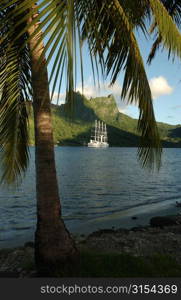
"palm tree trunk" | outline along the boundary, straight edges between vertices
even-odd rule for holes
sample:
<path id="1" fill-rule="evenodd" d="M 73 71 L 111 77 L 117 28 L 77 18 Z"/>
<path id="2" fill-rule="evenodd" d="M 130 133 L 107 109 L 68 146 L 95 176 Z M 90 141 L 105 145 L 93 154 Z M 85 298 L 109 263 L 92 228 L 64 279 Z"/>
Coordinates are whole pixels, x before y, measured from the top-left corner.
<path id="1" fill-rule="evenodd" d="M 37 207 L 37 227 L 35 235 L 35 260 L 38 271 L 42 275 L 55 275 L 56 270 L 61 267 L 61 271 L 65 267 L 70 266 L 72 262 L 77 256 L 77 250 L 73 241 L 61 218 L 61 208 L 57 181 L 55 163 L 51 110 L 48 80 L 47 69 L 45 65 L 45 58 L 40 67 L 38 65 L 39 58 L 44 48 L 43 42 L 42 41 L 33 53 L 32 51 L 31 58 L 33 97 L 33 106 L 35 130 L 35 152 L 36 174 Z M 30 50 L 31 52 L 40 36 L 36 35 L 29 43 Z M 36 24 L 29 29 L 29 36 L 37 28 L 38 24 Z M 32 19 L 36 16 L 32 13 Z"/>

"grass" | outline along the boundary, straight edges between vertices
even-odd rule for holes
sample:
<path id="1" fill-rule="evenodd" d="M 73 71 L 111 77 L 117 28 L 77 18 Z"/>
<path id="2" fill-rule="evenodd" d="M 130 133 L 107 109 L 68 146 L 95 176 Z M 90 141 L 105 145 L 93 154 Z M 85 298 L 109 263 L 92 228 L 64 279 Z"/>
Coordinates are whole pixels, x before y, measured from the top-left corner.
<path id="1" fill-rule="evenodd" d="M 62 270 L 58 269 L 51 277 L 93 277 L 91 278 L 100 277 L 112 277 L 114 278 L 129 277 L 181 277 L 181 265 L 179 265 L 175 258 L 168 255 L 158 254 L 153 255 L 148 257 L 136 257 L 132 255 L 127 254 L 109 253 L 101 253 L 94 250 L 89 250 L 85 249 L 80 251 L 80 259 L 76 266 L 73 266 L 73 272 L 71 264 L 69 270 L 66 269 Z M 20 267 L 28 273 L 35 270 L 34 262 L 31 257 L 27 255 L 23 260 Z M 4 256 L 7 257 L 11 253 L 11 249 L 4 249 L 0 251 L 0 257 Z"/>
<path id="2" fill-rule="evenodd" d="M 111 277 L 115 278 L 126 277 L 181 277 L 181 264 L 180 266 L 172 256 L 156 254 L 150 257 L 135 257 L 131 255 L 127 254 L 105 253 L 98 253 L 94 251 L 86 250 L 81 251 L 80 262 L 77 268 L 70 274 L 60 274 L 59 272 L 58 276 L 63 277 Z"/>

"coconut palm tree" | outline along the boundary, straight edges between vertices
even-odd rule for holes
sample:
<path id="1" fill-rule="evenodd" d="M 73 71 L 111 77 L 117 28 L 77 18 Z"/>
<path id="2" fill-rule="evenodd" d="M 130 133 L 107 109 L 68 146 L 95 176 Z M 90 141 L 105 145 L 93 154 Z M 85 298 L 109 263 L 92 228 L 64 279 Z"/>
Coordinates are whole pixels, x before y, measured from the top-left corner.
<path id="1" fill-rule="evenodd" d="M 98 71 L 97 62 L 99 61 L 101 71 L 104 76 L 110 75 L 113 85 L 122 69 L 125 73 L 122 91 L 122 98 L 127 98 L 129 102 L 136 102 L 140 110 L 138 129 L 141 135 L 141 141 L 138 155 L 143 165 L 153 166 L 155 162 L 160 166 L 161 150 L 160 141 L 153 110 L 151 93 L 143 62 L 134 32 L 138 27 L 147 35 L 145 21 L 152 16 L 154 23 L 154 27 L 162 38 L 161 43 L 169 50 L 171 54 L 181 56 L 181 36 L 177 28 L 160 0 L 101 0 L 77 0 L 71 1 L 61 0 L 41 0 L 36 6 L 33 0 L 18 1 L 14 0 L 1 0 L 0 7 L 1 24 L 0 29 L 0 87 L 2 95 L 0 103 L 0 135 L 3 175 L 3 181 L 11 183 L 26 169 L 28 161 L 28 130 L 27 125 L 28 115 L 26 103 L 29 95 L 33 94 L 33 104 L 35 128 L 35 146 L 37 193 L 37 228 L 35 238 L 35 255 L 38 271 L 51 274 L 56 267 L 67 265 L 78 255 L 75 245 L 62 220 L 55 166 L 49 90 L 46 66 L 55 54 L 54 62 L 50 79 L 54 78 L 53 92 L 58 81 L 61 88 L 62 73 L 66 73 L 67 81 L 67 100 L 69 108 L 73 107 L 74 73 L 77 53 L 75 45 L 87 42 L 92 63 L 93 71 Z M 83 62 L 80 45 L 80 58 L 81 70 L 83 70 Z M 42 40 L 46 41 L 44 46 Z"/>
<path id="2" fill-rule="evenodd" d="M 61 266 L 62 272 L 64 266 L 67 266 L 77 259 L 78 253 L 73 240 L 65 226 L 61 216 L 61 210 L 55 164 L 53 136 L 48 78 L 44 60 L 40 67 L 38 61 L 43 51 L 44 47 L 42 40 L 35 51 L 30 52 L 40 38 L 40 34 L 36 34 L 28 43 L 28 35 L 33 33 L 39 24 L 37 22 L 15 41 L 14 40 L 18 33 L 25 27 L 26 23 L 20 24 L 20 28 L 15 26 L 18 18 L 14 18 L 14 10 L 14 6 L 7 11 L 1 10 L 1 24 L 5 24 L 2 30 L 2 40 L 5 36 L 5 40 L 1 45 L 1 73 L 0 82 L 2 94 L 0 108 L 0 130 L 1 140 L 4 172 L 2 180 L 12 183 L 20 172 L 26 170 L 28 159 L 28 122 L 27 99 L 33 94 L 33 103 L 35 135 L 35 146 L 36 174 L 37 208 L 37 227 L 35 235 L 35 259 L 37 268 L 40 274 L 47 275 L 51 275 L 56 273 L 56 267 Z M 37 6 L 32 6 L 28 22 L 31 22 L 36 15 L 33 10 Z M 14 41 L 12 45 L 8 48 L 10 41 Z M 21 49 L 22 43 L 25 43 L 25 47 Z M 9 27 L 16 29 L 10 32 Z M 26 92 L 29 91 L 30 95 Z"/>
<path id="3" fill-rule="evenodd" d="M 77 259 L 78 253 L 73 240 L 65 226 L 61 216 L 61 210 L 58 186 L 56 174 L 54 151 L 53 132 L 51 115 L 51 111 L 49 87 L 47 69 L 45 66 L 45 57 L 43 56 L 44 60 L 39 66 L 39 59 L 43 53 L 44 45 L 40 37 L 38 32 L 28 43 L 31 55 L 30 55 L 32 79 L 33 100 L 33 104 L 35 131 L 35 146 L 37 199 L 37 227 L 35 235 L 35 259 L 38 270 L 43 274 L 55 274 L 55 265 L 62 268 L 68 265 Z M 29 35 L 34 34 L 39 23 L 37 22 L 27 30 Z M 32 22 L 33 18 L 36 18 L 36 13 L 33 12 L 37 5 L 31 7 L 32 13 L 28 22 Z M 35 49 L 36 44 L 40 39 L 40 41 Z"/>

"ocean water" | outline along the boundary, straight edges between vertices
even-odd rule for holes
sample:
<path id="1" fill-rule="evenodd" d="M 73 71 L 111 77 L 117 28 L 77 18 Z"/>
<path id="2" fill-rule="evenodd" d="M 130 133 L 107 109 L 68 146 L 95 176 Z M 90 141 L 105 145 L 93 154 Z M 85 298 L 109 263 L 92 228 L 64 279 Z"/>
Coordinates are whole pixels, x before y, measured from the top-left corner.
<path id="1" fill-rule="evenodd" d="M 149 220 L 148 216 L 153 215 L 158 211 L 163 215 L 169 211 L 176 210 L 175 205 L 175 201 L 181 201 L 181 149 L 164 149 L 162 159 L 162 166 L 159 172 L 149 173 L 148 171 L 141 168 L 137 160 L 137 148 L 125 148 L 111 147 L 107 149 L 95 149 L 84 147 L 55 147 L 57 173 L 64 220 L 68 228 L 72 233 L 79 234 L 88 233 L 101 228 L 122 227 L 132 227 L 146 224 Z M 17 245 L 29 240 L 33 240 L 36 223 L 36 202 L 35 179 L 34 152 L 34 146 L 29 149 L 31 154 L 29 167 L 21 185 L 17 188 L 1 188 L 0 193 L 0 247 L 5 247 Z M 136 221 L 132 220 L 133 215 L 137 217 Z"/>

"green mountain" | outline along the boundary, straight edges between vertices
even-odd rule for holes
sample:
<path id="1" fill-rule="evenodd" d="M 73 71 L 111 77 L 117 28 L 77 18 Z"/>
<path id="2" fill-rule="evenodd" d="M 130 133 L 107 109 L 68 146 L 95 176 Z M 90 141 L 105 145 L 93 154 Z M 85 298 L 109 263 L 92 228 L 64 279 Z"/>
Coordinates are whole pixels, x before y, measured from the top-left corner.
<path id="1" fill-rule="evenodd" d="M 62 145 L 84 145 L 88 143 L 90 139 L 91 129 L 96 119 L 102 120 L 107 124 L 108 136 L 108 141 L 111 146 L 127 146 L 134 147 L 139 145 L 139 136 L 137 130 L 137 120 L 119 112 L 113 96 L 92 98 L 89 100 L 77 92 L 75 95 L 75 100 L 74 110 L 72 113 L 71 117 L 68 117 L 66 111 L 66 104 L 62 104 L 61 106 L 56 105 L 52 105 L 54 133 L 55 144 Z M 158 126 L 163 144 L 164 147 L 181 147 L 181 125 L 175 126 L 163 123 L 158 123 Z M 31 115 L 30 122 L 30 144 L 34 144 L 34 136 L 33 119 Z"/>

